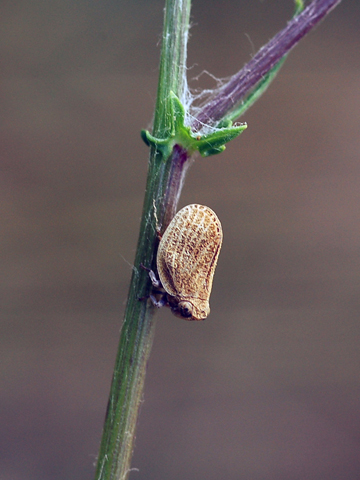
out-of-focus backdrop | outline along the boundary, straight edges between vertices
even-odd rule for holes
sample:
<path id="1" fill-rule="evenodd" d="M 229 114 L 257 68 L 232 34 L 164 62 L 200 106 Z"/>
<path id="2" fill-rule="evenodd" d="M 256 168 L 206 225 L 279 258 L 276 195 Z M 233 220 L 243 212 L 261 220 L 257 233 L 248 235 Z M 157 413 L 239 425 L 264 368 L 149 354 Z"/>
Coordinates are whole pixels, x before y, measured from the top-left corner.
<path id="1" fill-rule="evenodd" d="M 197 201 L 213 208 L 223 223 L 224 243 L 214 281 L 210 317 L 203 323 L 187 323 L 176 318 L 166 309 L 160 312 L 138 428 L 131 479 L 212 480 L 359 480 L 360 472 L 360 5 L 358 0 L 346 0 L 296 48 L 272 86 L 259 102 L 242 118 L 250 127 L 219 156 L 197 160 L 190 170 L 179 207 Z M 163 1 L 16 0 L 0 6 L 1 108 L 0 176 L 1 244 L 1 385 L 0 480 L 89 480 L 93 475 L 137 239 L 149 152 L 138 136 L 140 129 L 150 125 L 156 92 Z M 193 0 L 188 79 L 193 88 L 215 84 L 202 70 L 223 78 L 235 72 L 291 18 L 293 7 L 291 0 Z"/>

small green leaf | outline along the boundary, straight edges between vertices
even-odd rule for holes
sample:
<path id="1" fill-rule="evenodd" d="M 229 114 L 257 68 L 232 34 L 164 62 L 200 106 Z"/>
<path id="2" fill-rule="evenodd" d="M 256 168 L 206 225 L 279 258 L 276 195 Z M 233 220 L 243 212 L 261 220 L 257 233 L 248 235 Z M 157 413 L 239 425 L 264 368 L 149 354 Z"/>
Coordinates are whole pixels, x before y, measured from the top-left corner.
<path id="1" fill-rule="evenodd" d="M 173 145 L 171 142 L 171 137 L 166 138 L 164 139 L 160 139 L 155 137 L 151 135 L 149 131 L 143 129 L 142 131 L 141 129 L 141 137 L 144 142 L 147 146 L 153 147 L 156 150 L 161 152 L 164 159 L 166 160 L 170 155 L 172 151 Z"/>
<path id="2" fill-rule="evenodd" d="M 170 91 L 170 99 L 171 125 L 170 132 L 165 139 L 153 137 L 147 130 L 141 130 L 141 136 L 144 142 L 148 145 L 163 153 L 164 160 L 166 160 L 171 153 L 174 145 L 180 145 L 191 154 L 197 151 L 204 157 L 220 153 L 225 149 L 225 144 L 235 138 L 247 128 L 247 124 L 233 125 L 231 120 L 225 119 L 221 121 L 212 133 L 202 136 L 197 133 L 192 133 L 190 127 L 184 125 L 185 119 L 185 109 L 176 95 Z"/>
<path id="3" fill-rule="evenodd" d="M 247 124 L 242 124 L 235 126 L 231 126 L 218 129 L 212 133 L 207 135 L 204 135 L 201 139 L 197 141 L 197 149 L 200 153 L 204 157 L 216 154 L 222 152 L 225 148 L 225 144 L 235 138 L 239 135 L 247 128 Z"/>

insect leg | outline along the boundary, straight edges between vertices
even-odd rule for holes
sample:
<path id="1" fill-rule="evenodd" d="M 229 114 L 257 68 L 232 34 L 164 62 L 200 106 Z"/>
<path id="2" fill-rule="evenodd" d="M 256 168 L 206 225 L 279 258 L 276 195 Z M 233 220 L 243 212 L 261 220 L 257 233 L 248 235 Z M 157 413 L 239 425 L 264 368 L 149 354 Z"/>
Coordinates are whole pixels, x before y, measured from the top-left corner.
<path id="1" fill-rule="evenodd" d="M 160 300 L 156 300 L 155 296 L 151 294 L 150 293 L 149 297 L 155 307 L 160 308 L 166 305 L 167 304 L 167 300 L 166 295 L 163 294 Z"/>
<path id="2" fill-rule="evenodd" d="M 159 280 L 157 278 L 154 272 L 150 269 L 146 267 L 141 263 L 140 266 L 143 269 L 148 272 L 150 280 L 151 280 L 153 287 L 157 288 L 161 288 L 161 284 Z"/>

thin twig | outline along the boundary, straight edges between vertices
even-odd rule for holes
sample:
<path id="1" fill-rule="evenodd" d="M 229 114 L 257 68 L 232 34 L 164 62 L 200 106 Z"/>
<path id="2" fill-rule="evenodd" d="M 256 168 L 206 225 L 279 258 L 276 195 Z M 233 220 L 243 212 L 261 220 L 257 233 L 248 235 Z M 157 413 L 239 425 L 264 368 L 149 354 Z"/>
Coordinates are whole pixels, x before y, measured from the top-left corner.
<path id="1" fill-rule="evenodd" d="M 258 52 L 252 59 L 221 88 L 217 95 L 206 104 L 197 115 L 192 125 L 193 131 L 199 131 L 203 124 L 210 125 L 214 125 L 229 114 L 249 93 L 262 78 L 311 30 L 334 8 L 342 1 L 340 0 L 315 0 L 303 10 L 303 12 L 293 18 L 283 30 L 277 34 L 263 47 Z"/>

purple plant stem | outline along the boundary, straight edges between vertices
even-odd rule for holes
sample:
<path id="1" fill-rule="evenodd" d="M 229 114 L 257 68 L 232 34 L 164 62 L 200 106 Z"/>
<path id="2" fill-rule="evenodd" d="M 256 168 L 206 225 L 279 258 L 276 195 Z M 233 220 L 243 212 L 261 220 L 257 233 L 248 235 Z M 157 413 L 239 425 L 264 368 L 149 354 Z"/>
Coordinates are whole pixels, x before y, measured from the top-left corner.
<path id="1" fill-rule="evenodd" d="M 165 231 L 170 222 L 175 215 L 177 208 L 178 202 L 181 192 L 187 169 L 191 161 L 186 150 L 178 145 L 175 145 L 173 149 L 169 176 L 167 186 L 162 204 L 161 227 L 161 234 Z"/>
<path id="2" fill-rule="evenodd" d="M 228 83 L 223 86 L 217 95 L 204 106 L 195 119 L 192 125 L 192 130 L 197 131 L 201 128 L 203 124 L 213 125 L 226 116 L 232 109 L 237 104 L 247 96 L 254 87 L 276 64 L 287 53 L 335 7 L 342 1 L 340 0 L 315 0 L 305 8 L 302 13 L 292 19 L 284 29 L 273 37 L 241 70 L 232 77 Z"/>

